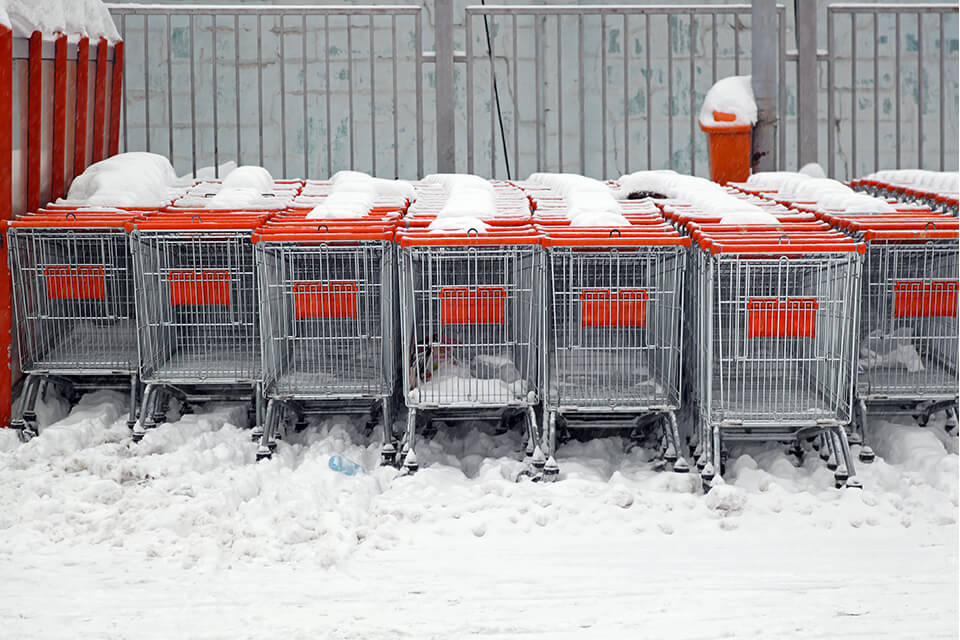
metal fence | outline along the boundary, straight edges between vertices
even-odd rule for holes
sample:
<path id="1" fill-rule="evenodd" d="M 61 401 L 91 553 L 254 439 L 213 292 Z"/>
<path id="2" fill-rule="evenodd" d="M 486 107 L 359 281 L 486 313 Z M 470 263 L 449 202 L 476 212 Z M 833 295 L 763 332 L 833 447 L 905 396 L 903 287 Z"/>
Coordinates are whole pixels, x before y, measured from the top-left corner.
<path id="1" fill-rule="evenodd" d="M 669 168 L 700 175 L 707 174 L 706 137 L 699 131 L 698 112 L 708 88 L 720 77 L 752 73 L 755 37 L 750 4 L 512 5 L 467 6 L 427 1 L 426 5 L 109 5 L 126 42 L 122 149 L 166 153 L 181 173 L 227 160 L 264 165 L 277 176 L 325 177 L 343 167 L 410 179 L 434 171 L 466 170 L 494 177 L 523 177 L 533 171 L 575 171 L 600 178 L 644 168 Z M 770 54 L 762 63 L 775 66 L 776 88 L 772 165 L 780 170 L 819 160 L 833 177 L 846 178 L 893 166 L 957 168 L 957 6 L 944 4 L 831 4 L 819 18 L 813 4 L 799 3 L 788 10 L 778 4 Z M 826 48 L 817 49 L 817 31 L 826 26 Z"/>
<path id="2" fill-rule="evenodd" d="M 958 144 L 958 54 L 957 50 L 958 4 L 830 4 L 827 9 L 827 142 L 828 174 L 840 178 L 853 178 L 870 172 L 892 167 L 912 167 L 944 170 L 957 168 Z M 838 24 L 849 22 L 849 44 L 837 38 Z"/>
<path id="3" fill-rule="evenodd" d="M 573 171 L 602 178 L 643 168 L 675 168 L 689 173 L 706 172 L 706 142 L 697 125 L 700 106 L 708 89 L 720 77 L 750 73 L 750 4 L 732 5 L 662 5 L 470 6 L 466 8 L 466 121 L 467 171 L 498 177 L 522 177 L 534 171 Z M 779 79 L 785 77 L 785 23 L 783 6 L 778 6 L 776 61 Z M 773 151 L 777 166 L 785 165 L 785 129 L 780 126 Z M 777 122 L 785 112 L 785 82 L 778 82 Z M 489 113 L 477 118 L 477 103 L 488 106 Z"/>
<path id="4" fill-rule="evenodd" d="M 267 166 L 276 175 L 326 176 L 342 168 L 359 169 L 380 175 L 423 174 L 423 112 L 421 7 L 412 5 L 335 6 L 124 5 L 109 6 L 124 40 L 131 43 L 125 63 L 123 149 L 165 152 L 178 167 L 192 170 L 227 159 Z M 207 104 L 197 105 L 200 93 L 212 97 Z"/>

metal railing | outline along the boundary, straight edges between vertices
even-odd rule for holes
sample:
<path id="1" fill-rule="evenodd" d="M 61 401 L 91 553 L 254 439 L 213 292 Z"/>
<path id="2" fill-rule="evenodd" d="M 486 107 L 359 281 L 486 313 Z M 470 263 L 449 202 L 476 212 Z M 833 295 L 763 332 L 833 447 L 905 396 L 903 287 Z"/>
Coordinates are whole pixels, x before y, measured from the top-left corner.
<path id="1" fill-rule="evenodd" d="M 575 171 L 605 178 L 614 170 L 624 173 L 641 168 L 674 168 L 691 173 L 706 173 L 706 142 L 698 127 L 698 110 L 709 87 L 720 77 L 750 73 L 749 29 L 751 5 L 623 5 L 467 6 L 466 11 L 466 169 L 497 177 L 522 177 L 533 171 Z M 777 102 L 778 129 L 773 154 L 778 168 L 785 165 L 785 82 L 780 81 Z M 785 78 L 785 7 L 777 5 L 777 78 Z M 489 112 L 477 116 L 478 104 Z M 666 113 L 657 113 L 656 108 L 666 104 Z"/>
<path id="2" fill-rule="evenodd" d="M 241 163 L 256 161 L 278 175 L 327 176 L 341 168 L 358 169 L 381 175 L 423 175 L 423 107 L 421 6 L 409 5 L 282 5 L 108 5 L 124 40 L 130 42 L 124 64 L 122 148 L 165 152 L 178 168 L 196 172 L 199 166 L 229 158 Z M 198 91 L 209 89 L 211 98 L 208 105 L 197 104 Z M 390 87 L 390 97 L 385 101 L 377 86 Z M 144 126 L 133 127 L 133 111 Z M 369 149 L 358 143 L 361 130 Z"/>
<path id="3" fill-rule="evenodd" d="M 901 167 L 956 169 L 958 153 L 958 54 L 956 49 L 958 4 L 830 4 L 827 9 L 827 119 L 828 175 L 840 178 L 851 178 L 884 168 Z M 840 21 L 849 21 L 850 44 L 840 42 L 837 32 Z M 930 66 L 931 56 L 937 64 Z M 865 137 L 871 144 L 863 145 Z"/>

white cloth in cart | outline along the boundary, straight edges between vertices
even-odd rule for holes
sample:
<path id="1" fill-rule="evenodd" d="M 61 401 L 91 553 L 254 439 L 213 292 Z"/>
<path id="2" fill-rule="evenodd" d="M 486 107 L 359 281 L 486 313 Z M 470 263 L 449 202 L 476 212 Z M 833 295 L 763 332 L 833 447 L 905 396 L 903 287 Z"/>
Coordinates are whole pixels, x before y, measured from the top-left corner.
<path id="1" fill-rule="evenodd" d="M 915 332 L 909 327 L 902 327 L 891 332 L 880 330 L 873 331 L 861 344 L 858 366 L 861 371 L 876 368 L 897 368 L 904 367 L 909 373 L 916 373 L 924 370 L 924 366 L 921 358 L 912 341 Z"/>

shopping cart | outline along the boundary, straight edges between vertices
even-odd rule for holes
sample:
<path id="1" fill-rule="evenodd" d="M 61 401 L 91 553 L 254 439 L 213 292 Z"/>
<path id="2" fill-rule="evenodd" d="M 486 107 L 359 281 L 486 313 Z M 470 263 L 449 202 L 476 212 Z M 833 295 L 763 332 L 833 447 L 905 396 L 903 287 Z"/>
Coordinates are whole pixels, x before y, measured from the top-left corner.
<path id="1" fill-rule="evenodd" d="M 131 243 L 135 265 L 138 332 L 142 378 L 146 384 L 140 418 L 134 430 L 134 441 L 142 438 L 146 430 L 163 420 L 165 404 L 172 395 L 188 402 L 198 399 L 249 398 L 252 392 L 258 425 L 262 418 L 261 368 L 259 298 L 251 232 L 267 220 L 267 215 L 222 214 L 186 215 L 163 213 L 131 225 Z"/>
<path id="2" fill-rule="evenodd" d="M 25 440 L 37 434 L 35 406 L 43 386 L 50 380 L 64 385 L 71 396 L 84 387 L 119 386 L 130 389 L 130 427 L 135 422 L 138 386 L 133 273 L 125 224 L 137 215 L 100 212 L 81 213 L 68 211 L 24 216 L 8 224 L 9 259 L 16 313 L 20 371 L 27 375 L 11 424 Z"/>
<path id="3" fill-rule="evenodd" d="M 857 385 L 859 438 L 864 442 L 859 455 L 861 461 L 870 462 L 875 458 L 869 439 L 867 404 L 881 405 L 884 413 L 912 415 L 924 427 L 932 413 L 946 408 L 948 415 L 948 428 L 955 428 L 958 392 L 958 281 L 959 227 L 956 217 L 932 216 L 828 216 L 828 221 L 867 244 L 863 275 Z"/>
<path id="4" fill-rule="evenodd" d="M 856 327 L 859 310 L 859 282 L 863 245 L 833 230 L 794 230 L 788 222 L 778 227 L 688 224 L 694 244 L 688 292 L 691 334 L 697 347 L 689 359 L 695 380 L 693 401 L 697 410 L 701 475 L 706 491 L 724 468 L 724 443 L 735 440 L 796 442 L 821 435 L 834 466 L 837 486 L 859 486 L 845 430 L 852 417 Z"/>
<path id="5" fill-rule="evenodd" d="M 675 412 L 680 406 L 682 336 L 681 332 L 683 275 L 690 238 L 682 238 L 672 228 L 664 229 L 656 223 L 614 229 L 582 228 L 576 229 L 555 225 L 541 227 L 548 265 L 545 294 L 548 310 L 543 366 L 547 376 L 544 387 L 546 456 L 555 454 L 557 416 L 587 427 L 623 426 L 624 419 L 632 419 L 637 426 L 651 417 L 663 421 L 663 432 L 667 444 L 664 457 L 677 473 L 690 470 L 684 457 Z M 547 471 L 556 473 L 555 461 L 548 460 Z"/>
<path id="6" fill-rule="evenodd" d="M 531 226 L 515 226 L 497 230 L 433 233 L 423 230 L 407 230 L 397 233 L 400 257 L 399 275 L 401 351 L 405 402 L 408 409 L 407 427 L 400 445 L 404 467 L 413 472 L 418 466 L 415 450 L 418 415 L 442 413 L 445 420 L 521 416 L 527 421 L 527 449 L 532 461 L 541 469 L 544 463 L 534 409 L 540 402 L 540 346 L 544 308 L 541 303 L 542 255 L 539 236 Z"/>
<path id="7" fill-rule="evenodd" d="M 301 425 L 305 412 L 345 411 L 351 407 L 370 410 L 372 419 L 377 402 L 382 405 L 384 443 L 383 462 L 393 464 L 396 454 L 392 431 L 393 418 L 392 401 L 398 376 L 395 333 L 397 309 L 394 232 L 396 216 L 349 223 L 307 221 L 297 218 L 267 223 L 254 233 L 255 254 L 262 302 L 260 320 L 263 359 L 263 385 L 269 399 L 258 459 L 270 457 L 285 413 L 295 417 Z"/>

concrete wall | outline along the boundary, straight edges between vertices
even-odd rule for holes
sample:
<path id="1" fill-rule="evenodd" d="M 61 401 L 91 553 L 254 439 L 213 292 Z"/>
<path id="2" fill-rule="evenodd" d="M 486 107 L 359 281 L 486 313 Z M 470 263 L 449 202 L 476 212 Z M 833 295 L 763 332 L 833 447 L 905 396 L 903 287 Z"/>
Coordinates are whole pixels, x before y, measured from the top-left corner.
<path id="1" fill-rule="evenodd" d="M 750 24 L 748 11 L 738 20 L 725 16 L 696 16 L 691 34 L 689 17 L 653 17 L 648 35 L 643 18 L 631 18 L 628 31 L 619 16 L 607 19 L 605 41 L 607 77 L 606 168 L 604 172 L 600 20 L 592 16 L 583 22 L 584 166 L 580 164 L 579 24 L 575 17 L 562 20 L 558 48 L 556 24 L 551 18 L 543 30 L 541 77 L 536 82 L 534 20 L 522 17 L 517 24 L 517 66 L 513 62 L 513 24 L 509 18 L 493 21 L 497 86 L 507 151 L 511 158 L 511 174 L 523 176 L 538 168 L 558 170 L 562 142 L 564 170 L 612 177 L 628 169 L 667 168 L 704 175 L 707 170 L 705 139 L 693 120 L 713 79 L 713 38 L 717 40 L 716 77 L 734 74 L 739 55 L 740 73 L 750 73 Z M 354 167 L 383 175 L 417 176 L 416 147 L 424 145 L 424 174 L 435 170 L 434 76 L 431 63 L 423 67 L 423 134 L 417 139 L 413 21 L 397 17 L 397 99 L 394 103 L 392 31 L 389 17 L 374 20 L 374 119 L 372 115 L 368 18 L 355 18 L 352 24 L 353 121 L 350 115 L 345 18 L 331 18 L 329 43 L 320 17 L 308 20 L 306 74 L 301 56 L 303 37 L 300 16 L 290 14 L 280 28 L 279 18 L 265 17 L 262 23 L 262 67 L 257 63 L 256 19 L 240 20 L 240 162 L 261 163 L 257 68 L 262 69 L 263 164 L 277 175 L 321 177 L 351 165 L 351 131 Z M 918 166 L 939 169 L 942 144 L 945 168 L 957 169 L 958 110 L 957 21 L 955 14 L 946 19 L 942 43 L 938 18 L 924 18 L 921 52 L 913 15 L 901 20 L 901 135 L 896 136 L 894 18 L 880 17 L 875 41 L 872 15 L 859 17 L 854 31 L 848 17 L 836 24 L 834 51 L 838 58 L 836 86 L 837 177 L 850 177 L 874 170 L 874 86 L 879 120 L 876 159 L 880 168 Z M 191 109 L 194 115 L 198 167 L 213 163 L 213 52 L 217 50 L 218 161 L 237 158 L 233 19 L 219 20 L 215 33 L 209 16 L 194 18 L 194 102 L 191 106 L 189 28 L 185 16 L 172 19 L 170 45 L 174 128 L 172 158 L 181 174 L 192 169 Z M 152 17 L 145 37 L 143 18 L 127 18 L 127 148 L 146 149 L 145 98 L 150 97 L 150 150 L 170 154 L 168 127 L 167 40 L 165 19 Z M 470 30 L 475 61 L 475 172 L 491 175 L 491 155 L 496 153 L 495 175 L 507 175 L 498 116 L 491 137 L 491 110 L 498 115 L 491 94 L 485 33 L 481 19 Z M 796 168 L 796 63 L 787 63 L 785 106 L 786 168 Z M 457 170 L 466 170 L 466 65 L 456 64 Z M 820 163 L 827 165 L 827 71 L 825 62 L 818 67 Z M 455 1 L 455 50 L 465 49 L 464 10 L 468 0 Z M 423 49 L 433 50 L 433 0 L 426 2 L 423 15 Z M 535 123 L 537 87 L 541 87 L 544 115 L 538 152 Z M 820 0 L 819 49 L 827 48 L 826 0 Z M 787 49 L 796 48 L 791 3 L 785 8 Z M 857 51 L 856 114 L 850 60 L 854 39 Z M 281 127 L 280 67 L 284 67 L 286 128 Z M 941 49 L 947 53 L 942 94 L 938 82 Z M 923 158 L 919 158 L 917 121 L 923 115 Z M 149 53 L 149 89 L 145 91 L 144 42 Z M 280 33 L 284 32 L 285 64 L 279 65 Z M 857 135 L 855 167 L 851 132 L 855 120 Z M 873 76 L 874 41 L 877 45 L 878 79 Z M 672 58 L 673 93 L 670 100 L 668 63 Z M 393 120 L 394 109 L 398 115 L 396 145 Z M 630 53 L 624 82 L 624 51 Z M 304 79 L 306 83 L 307 114 L 304 119 Z M 286 171 L 281 148 L 286 145 Z M 328 60 L 330 91 L 326 89 Z"/>

